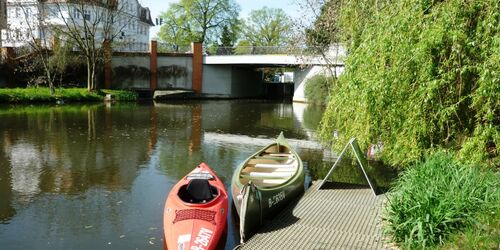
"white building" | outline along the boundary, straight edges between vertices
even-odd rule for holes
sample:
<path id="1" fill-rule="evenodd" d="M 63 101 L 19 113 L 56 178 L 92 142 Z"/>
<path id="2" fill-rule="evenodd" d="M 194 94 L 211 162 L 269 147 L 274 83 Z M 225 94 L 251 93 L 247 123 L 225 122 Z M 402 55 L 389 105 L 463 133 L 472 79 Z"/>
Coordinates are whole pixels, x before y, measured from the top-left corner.
<path id="1" fill-rule="evenodd" d="M 0 0 L 0 29 L 5 29 L 7 26 L 7 22 L 6 15 L 7 17 L 6 4 L 6 0 Z M 1 31 L 0 34 L 0 48 L 2 45 L 2 40 Z"/>
<path id="2" fill-rule="evenodd" d="M 37 41 L 50 48 L 55 36 L 62 41 L 70 40 L 69 34 L 65 36 L 61 30 L 75 29 L 82 34 L 86 28 L 90 30 L 98 45 L 106 38 L 113 40 L 113 50 L 117 51 L 130 52 L 148 51 L 149 45 L 149 28 L 154 25 L 151 19 L 149 9 L 141 6 L 137 0 L 7 0 L 7 25 L 1 30 L 2 47 L 21 47 L 30 42 Z M 111 8 L 104 6 L 113 6 Z"/>

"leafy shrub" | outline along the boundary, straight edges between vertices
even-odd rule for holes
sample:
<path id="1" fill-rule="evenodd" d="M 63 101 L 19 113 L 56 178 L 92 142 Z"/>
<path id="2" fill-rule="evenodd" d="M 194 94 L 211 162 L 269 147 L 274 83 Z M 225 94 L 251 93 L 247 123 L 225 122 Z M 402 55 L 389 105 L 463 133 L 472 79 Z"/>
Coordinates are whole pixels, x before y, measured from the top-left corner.
<path id="1" fill-rule="evenodd" d="M 339 20 L 344 42 L 348 45 L 348 57 L 345 61 L 345 69 L 330 93 L 330 100 L 321 125 L 321 137 L 326 141 L 332 141 L 334 129 L 340 134 L 334 149 L 340 150 L 351 137 L 357 137 L 361 147 L 366 147 L 370 144 L 383 143 L 385 149 L 379 157 L 388 164 L 403 167 L 416 162 L 428 153 L 442 147 L 453 150 L 462 159 L 474 164 L 499 165 L 500 144 L 500 6 L 497 0 L 472 1 L 466 0 L 433 1 L 413 0 L 391 1 L 374 1 L 354 0 L 342 3 Z"/>
<path id="2" fill-rule="evenodd" d="M 106 94 L 112 94 L 114 97 L 116 101 L 135 101 L 138 99 L 138 95 L 137 92 L 125 90 L 104 90 L 102 91 Z"/>
<path id="3" fill-rule="evenodd" d="M 320 104 L 324 104 L 328 103 L 329 90 L 332 85 L 334 81 L 332 77 L 330 77 L 323 75 L 315 75 L 306 81 L 304 92 L 305 96 L 308 100 L 308 102 L 313 103 Z"/>
<path id="4" fill-rule="evenodd" d="M 450 154 L 439 152 L 404 172 L 388 195 L 388 201 L 385 213 L 386 229 L 394 241 L 409 249 L 431 247 L 444 243 L 448 236 L 475 226 L 479 217 L 497 212 L 500 205 L 500 193 L 498 189 L 500 182 L 500 175 L 492 170 L 468 166 L 457 163 Z M 498 225 L 498 216 L 496 221 Z"/>

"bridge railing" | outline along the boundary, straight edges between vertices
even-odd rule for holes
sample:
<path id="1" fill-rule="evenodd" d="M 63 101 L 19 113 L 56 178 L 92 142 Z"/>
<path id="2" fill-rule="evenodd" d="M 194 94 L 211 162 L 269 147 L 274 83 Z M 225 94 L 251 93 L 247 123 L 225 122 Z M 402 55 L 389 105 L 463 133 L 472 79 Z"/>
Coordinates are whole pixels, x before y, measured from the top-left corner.
<path id="1" fill-rule="evenodd" d="M 206 53 L 210 55 L 285 55 L 292 54 L 290 48 L 282 46 L 245 46 L 225 47 L 219 46 L 217 47 L 209 47 L 205 49 Z"/>
<path id="2" fill-rule="evenodd" d="M 290 46 L 237 46 L 231 47 L 215 46 L 205 47 L 204 50 L 207 55 L 283 55 L 306 56 L 312 56 L 338 54 L 334 52 L 340 50 L 338 49 L 343 47 L 340 45 L 333 45 L 327 48 L 323 47 L 312 47 Z"/>
<path id="3" fill-rule="evenodd" d="M 179 45 L 166 43 L 162 42 L 158 42 L 158 52 L 163 53 L 191 53 L 191 46 L 190 44 L 186 45 Z"/>

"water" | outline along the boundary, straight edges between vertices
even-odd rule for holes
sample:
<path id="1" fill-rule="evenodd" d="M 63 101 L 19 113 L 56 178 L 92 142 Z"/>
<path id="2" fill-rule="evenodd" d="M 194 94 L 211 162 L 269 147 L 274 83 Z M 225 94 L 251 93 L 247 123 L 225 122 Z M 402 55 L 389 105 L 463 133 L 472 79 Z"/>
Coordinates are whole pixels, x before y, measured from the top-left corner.
<path id="1" fill-rule="evenodd" d="M 266 139 L 275 137 L 281 130 L 288 137 L 304 141 L 315 128 L 306 127 L 302 120 L 304 106 L 294 109 L 290 103 L 282 103 L 255 101 L 211 101 L 162 104 L 138 104 L 39 106 L 0 106 L 0 243 L 3 249 L 31 249 L 35 248 L 66 249 L 70 248 L 93 249 L 111 248 L 116 249 L 156 249 L 162 246 L 162 213 L 164 202 L 170 188 L 201 161 L 207 162 L 218 174 L 228 187 L 234 168 L 254 151 L 262 147 Z M 240 240 L 230 221 L 225 249 L 231 249 Z M 307 108 L 307 112 L 322 113 L 321 109 Z"/>
<path id="2" fill-rule="evenodd" d="M 47 106 L 0 106 L 0 245 L 2 249 L 156 249 L 163 247 L 162 215 L 165 199 L 171 187 L 200 162 L 204 161 L 213 168 L 228 188 L 233 171 L 240 162 L 274 138 L 282 131 L 302 157 L 305 166 L 314 172 L 308 172 L 308 180 L 324 173 L 332 163 L 332 156 L 311 140 L 322 113 L 321 108 L 298 104 L 258 101 L 219 101 L 181 102 L 157 104 L 141 103 Z M 234 226 L 233 220 L 228 219 L 228 233 L 222 248 L 231 249 L 239 242 L 238 230 Z"/>

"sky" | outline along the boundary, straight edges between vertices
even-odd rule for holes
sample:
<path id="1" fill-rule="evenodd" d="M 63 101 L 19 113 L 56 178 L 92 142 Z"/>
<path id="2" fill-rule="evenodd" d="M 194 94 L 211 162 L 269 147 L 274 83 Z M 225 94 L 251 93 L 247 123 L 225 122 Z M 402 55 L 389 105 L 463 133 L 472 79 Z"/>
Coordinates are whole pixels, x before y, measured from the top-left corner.
<path id="1" fill-rule="evenodd" d="M 271 8 L 280 8 L 284 10 L 289 16 L 294 17 L 298 17 L 300 14 L 300 9 L 296 1 L 298 0 L 235 0 L 240 6 L 241 9 L 240 14 L 240 18 L 246 18 L 252 9 L 259 9 L 265 6 Z M 139 0 L 140 4 L 144 7 L 148 7 L 151 12 L 151 17 L 155 23 L 155 18 L 159 16 L 163 12 L 167 10 L 170 3 L 174 2 L 178 2 L 180 0 Z M 150 37 L 151 39 L 155 38 L 159 30 L 160 26 L 155 26 L 150 29 Z"/>

